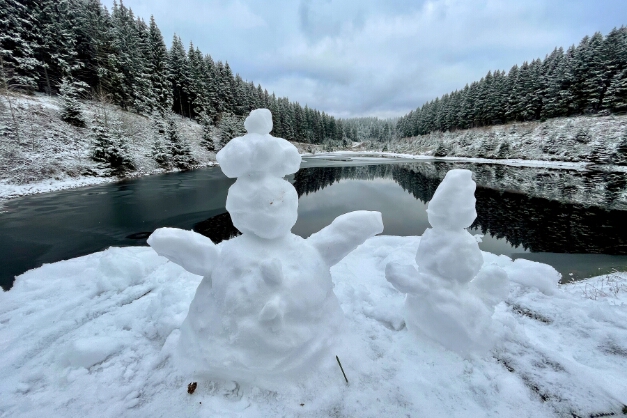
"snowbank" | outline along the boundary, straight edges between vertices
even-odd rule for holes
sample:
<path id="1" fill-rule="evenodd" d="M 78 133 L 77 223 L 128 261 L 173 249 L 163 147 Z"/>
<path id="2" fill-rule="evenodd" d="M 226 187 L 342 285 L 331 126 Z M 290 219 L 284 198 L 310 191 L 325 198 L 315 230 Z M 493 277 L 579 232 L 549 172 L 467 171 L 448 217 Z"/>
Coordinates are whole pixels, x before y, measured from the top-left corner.
<path id="1" fill-rule="evenodd" d="M 179 329 L 201 278 L 160 257 L 150 248 L 116 248 L 32 270 L 18 277 L 12 291 L 0 293 L 0 416 L 88 416 L 203 417 L 228 416 L 251 417 L 282 416 L 326 417 L 331 416 L 455 416 L 544 417 L 614 413 L 619 415 L 627 401 L 627 274 L 621 273 L 558 287 L 550 297 L 533 286 L 511 284 L 508 299 L 496 306 L 495 321 L 502 325 L 500 339 L 489 356 L 465 359 L 425 337 L 407 332 L 402 316 L 404 297 L 385 280 L 385 265 L 414 259 L 421 238 L 384 236 L 371 238 L 330 270 L 350 334 L 344 347 L 337 351 L 350 384 L 346 385 L 339 367 L 326 369 L 284 392 L 271 392 L 236 384 L 201 381 L 193 394 L 186 393 L 190 377 L 178 374 L 171 357 L 178 340 Z M 495 263 L 510 272 L 519 266 L 506 257 L 483 253 L 484 263 Z"/>

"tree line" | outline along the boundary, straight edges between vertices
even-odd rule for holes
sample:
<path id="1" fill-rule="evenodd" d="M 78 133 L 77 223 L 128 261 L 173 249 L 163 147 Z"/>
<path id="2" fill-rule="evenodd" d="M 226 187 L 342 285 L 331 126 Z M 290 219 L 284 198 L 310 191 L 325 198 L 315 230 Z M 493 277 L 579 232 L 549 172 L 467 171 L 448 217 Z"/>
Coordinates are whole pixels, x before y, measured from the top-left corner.
<path id="1" fill-rule="evenodd" d="M 571 46 L 565 51 L 560 46 L 544 58 L 513 66 L 508 72 L 497 70 L 463 88 L 437 98 L 412 111 L 398 120 L 397 129 L 401 137 L 422 135 L 437 131 L 441 132 L 522 121 L 545 120 L 550 118 L 575 115 L 603 113 L 618 113 L 627 111 L 627 27 L 614 28 L 605 38 L 599 31 L 591 37 L 585 36 L 577 46 Z"/>
<path id="2" fill-rule="evenodd" d="M 80 127 L 86 124 L 81 118 L 78 98 L 103 98 L 127 110 L 146 115 L 166 115 L 171 112 L 194 119 L 206 126 L 218 126 L 224 134 L 222 145 L 232 137 L 241 133 L 243 118 L 253 109 L 263 107 L 270 109 L 274 117 L 273 135 L 301 142 L 343 144 L 358 139 L 356 129 L 325 113 L 275 95 L 234 73 L 227 62 L 216 61 L 190 43 L 187 49 L 175 34 L 170 49 L 166 47 L 161 33 L 153 17 L 146 22 L 120 1 L 110 11 L 97 0 L 0 0 L 0 74 L 4 88 L 28 93 L 41 92 L 51 95 L 62 94 L 64 98 L 63 119 Z"/>

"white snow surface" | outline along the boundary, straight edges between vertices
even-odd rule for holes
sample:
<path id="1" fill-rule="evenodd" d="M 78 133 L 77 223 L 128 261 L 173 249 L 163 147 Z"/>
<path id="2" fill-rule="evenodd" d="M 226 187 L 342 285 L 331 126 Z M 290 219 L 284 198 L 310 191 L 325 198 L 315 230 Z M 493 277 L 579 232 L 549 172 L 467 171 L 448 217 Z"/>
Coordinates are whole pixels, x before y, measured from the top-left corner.
<path id="1" fill-rule="evenodd" d="M 551 297 L 531 287 L 511 283 L 506 302 L 496 305 L 494 320 L 502 325 L 501 338 L 489 356 L 464 358 L 421 335 L 407 332 L 402 315 L 404 296 L 385 281 L 385 266 L 392 261 L 412 260 L 421 238 L 382 236 L 369 239 L 331 269 L 335 292 L 344 315 L 345 342 L 322 361 L 321 366 L 303 380 L 274 392 L 247 385 L 198 379 L 198 387 L 192 395 L 187 393 L 187 384 L 197 379 L 179 370 L 172 361 L 180 335 L 180 328 L 201 279 L 145 247 L 116 248 L 70 260 L 46 265 L 20 275 L 11 291 L 0 293 L 0 417 L 120 417 L 252 417 L 285 416 L 319 417 L 446 416 L 552 417 L 620 412 L 627 398 L 627 274 L 622 273 L 559 286 Z M 484 264 L 496 263 L 511 272 L 521 266 L 506 257 L 483 253 Z M 346 385 L 333 356 L 338 354 L 350 383 Z"/>

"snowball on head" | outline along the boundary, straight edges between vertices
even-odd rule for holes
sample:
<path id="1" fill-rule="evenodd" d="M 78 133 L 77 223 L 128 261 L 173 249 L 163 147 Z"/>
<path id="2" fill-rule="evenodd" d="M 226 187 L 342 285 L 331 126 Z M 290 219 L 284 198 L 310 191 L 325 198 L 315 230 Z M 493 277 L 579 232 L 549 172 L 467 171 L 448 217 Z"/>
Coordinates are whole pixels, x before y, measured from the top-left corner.
<path id="1" fill-rule="evenodd" d="M 273 125 L 271 112 L 267 109 L 254 109 L 249 115 L 246 119 L 244 123 L 245 128 L 248 133 L 255 133 L 263 135 L 268 134 L 271 132 Z"/>
<path id="2" fill-rule="evenodd" d="M 471 171 L 463 169 L 455 169 L 448 172 L 442 182 L 438 187 L 431 201 L 429 202 L 427 211 L 430 224 L 435 228 L 455 229 L 468 228 L 477 216 L 475 208 L 476 200 L 474 196 L 476 185 L 472 179 L 472 175 Z"/>
<path id="3" fill-rule="evenodd" d="M 258 109 L 251 112 L 250 116 L 246 120 L 245 125 L 248 131 L 246 135 L 232 139 L 216 156 L 222 170 L 227 177 L 234 178 L 253 173 L 264 173 L 280 177 L 294 173 L 300 168 L 301 158 L 296 148 L 285 139 L 273 137 L 269 133 L 272 127 L 271 116 L 270 111 L 266 109 Z M 269 124 L 267 118 L 270 118 Z"/>
<path id="4" fill-rule="evenodd" d="M 252 233 L 262 238 L 269 239 L 274 239 L 289 233 L 297 219 L 298 205 L 298 196 L 293 186 L 288 182 L 280 178 L 268 176 L 260 178 L 241 177 L 231 186 L 227 197 L 226 206 L 235 227 L 243 233 Z"/>

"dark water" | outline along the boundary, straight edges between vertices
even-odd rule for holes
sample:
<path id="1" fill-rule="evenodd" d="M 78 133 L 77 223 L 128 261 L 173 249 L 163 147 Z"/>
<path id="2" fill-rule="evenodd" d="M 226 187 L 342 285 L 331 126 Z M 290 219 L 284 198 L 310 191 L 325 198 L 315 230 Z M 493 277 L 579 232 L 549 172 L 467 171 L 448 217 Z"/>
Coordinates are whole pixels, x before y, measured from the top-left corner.
<path id="1" fill-rule="evenodd" d="M 348 211 L 361 209 L 382 211 L 385 228 L 384 235 L 421 235 L 428 226 L 425 208 L 445 173 L 452 168 L 467 168 L 472 170 L 478 185 L 476 193 L 478 214 L 472 233 L 485 235 L 480 246 L 485 251 L 544 262 L 555 266 L 566 279 L 588 277 L 615 269 L 627 271 L 627 196 L 624 174 L 557 170 L 457 163 L 360 160 L 340 161 L 309 159 L 304 162 L 300 171 L 289 178 L 299 194 L 299 219 L 292 232 L 305 237 L 329 224 L 337 216 Z M 5 290 L 11 288 L 14 276 L 41 265 L 87 254 L 113 246 L 145 245 L 147 236 L 158 227 L 169 226 L 195 230 L 208 236 L 216 242 L 238 234 L 224 208 L 228 188 L 234 180 L 226 178 L 218 167 L 135 179 L 118 183 L 26 197 L 8 202 L 0 215 L 0 283 Z"/>

